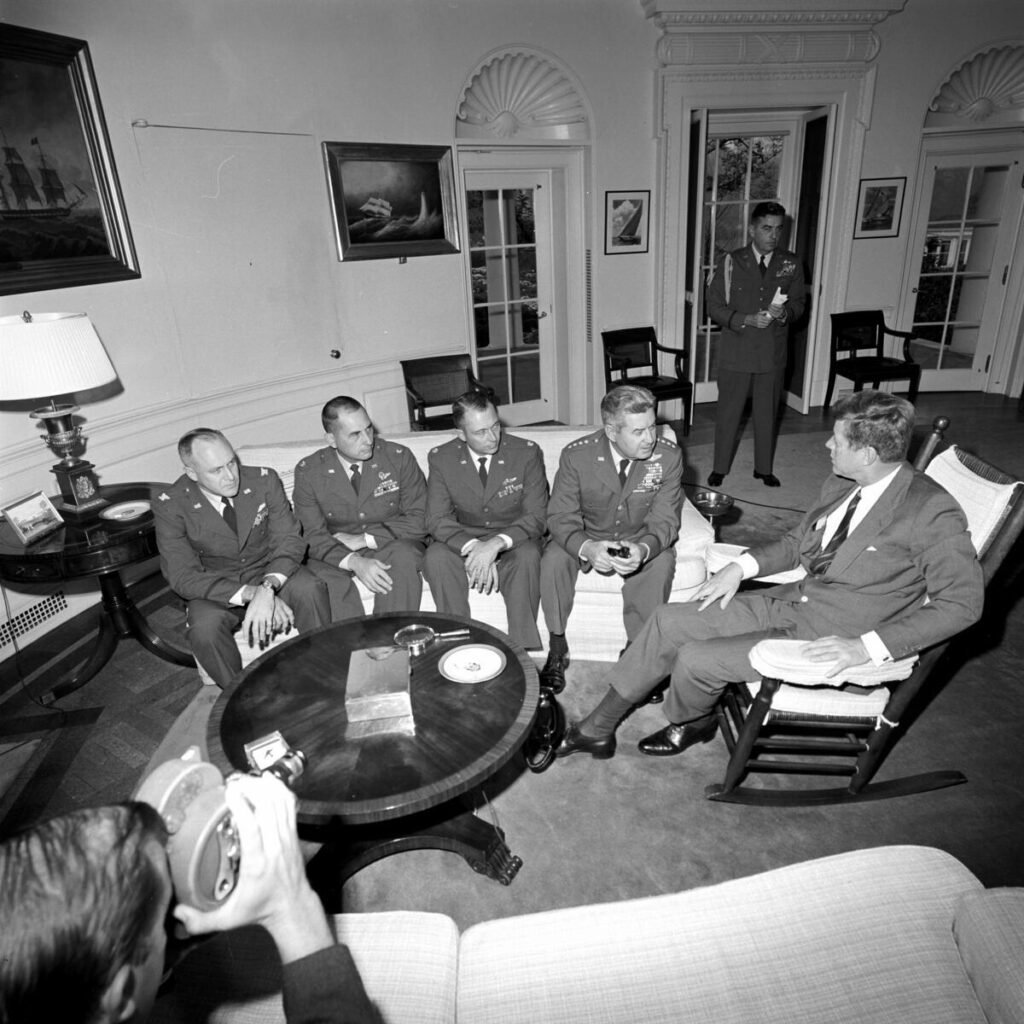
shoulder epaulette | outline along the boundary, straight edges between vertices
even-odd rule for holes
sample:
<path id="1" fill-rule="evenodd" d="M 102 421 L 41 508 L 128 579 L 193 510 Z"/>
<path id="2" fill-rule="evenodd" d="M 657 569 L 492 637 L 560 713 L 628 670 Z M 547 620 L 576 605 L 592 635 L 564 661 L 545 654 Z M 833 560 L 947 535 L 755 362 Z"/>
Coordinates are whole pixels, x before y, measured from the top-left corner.
<path id="1" fill-rule="evenodd" d="M 587 435 L 570 442 L 566 445 L 566 449 L 570 450 L 585 446 L 596 442 L 600 440 L 600 435 L 596 437 L 592 435 Z"/>

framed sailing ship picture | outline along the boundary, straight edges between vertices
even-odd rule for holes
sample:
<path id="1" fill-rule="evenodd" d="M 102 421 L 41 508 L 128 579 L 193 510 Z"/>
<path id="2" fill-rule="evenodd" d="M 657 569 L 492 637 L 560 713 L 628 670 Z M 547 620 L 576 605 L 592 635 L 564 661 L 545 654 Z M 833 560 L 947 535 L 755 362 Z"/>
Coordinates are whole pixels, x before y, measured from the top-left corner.
<path id="1" fill-rule="evenodd" d="M 451 147 L 324 142 L 322 146 L 340 261 L 419 256 L 460 252 L 455 202 L 453 166 Z"/>
<path id="2" fill-rule="evenodd" d="M 0 226 L 0 295 L 136 278 L 140 276 L 87 45 L 81 40 L 4 24 L 0 37 Z"/>
<path id="3" fill-rule="evenodd" d="M 649 244 L 650 190 L 635 191 L 606 191 L 604 254 L 648 253 Z"/>

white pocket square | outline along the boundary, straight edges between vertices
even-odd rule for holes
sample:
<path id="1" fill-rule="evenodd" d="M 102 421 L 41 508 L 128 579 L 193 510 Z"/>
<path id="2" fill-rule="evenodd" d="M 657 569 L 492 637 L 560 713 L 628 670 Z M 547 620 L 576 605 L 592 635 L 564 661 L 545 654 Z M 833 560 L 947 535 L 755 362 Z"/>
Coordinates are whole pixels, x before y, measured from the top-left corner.
<path id="1" fill-rule="evenodd" d="M 872 545 L 868 545 L 865 550 L 869 552 L 877 552 L 877 548 Z"/>

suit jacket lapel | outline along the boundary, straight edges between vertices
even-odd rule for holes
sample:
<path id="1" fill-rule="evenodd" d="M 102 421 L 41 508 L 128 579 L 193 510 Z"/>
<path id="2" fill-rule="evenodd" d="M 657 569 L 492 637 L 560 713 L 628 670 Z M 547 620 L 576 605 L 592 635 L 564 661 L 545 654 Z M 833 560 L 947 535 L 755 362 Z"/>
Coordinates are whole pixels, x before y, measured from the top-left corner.
<path id="1" fill-rule="evenodd" d="M 243 548 L 252 530 L 257 511 L 261 502 L 262 491 L 252 487 L 252 481 L 247 479 L 243 476 L 239 490 L 235 500 L 239 547 Z"/>
<path id="2" fill-rule="evenodd" d="M 880 534 L 891 522 L 897 510 L 903 501 L 913 476 L 913 470 L 905 463 L 897 472 L 895 477 L 877 501 L 849 535 L 848 539 L 839 548 L 829 570 L 829 574 L 841 573 L 869 546 L 878 538 Z"/>
<path id="3" fill-rule="evenodd" d="M 617 493 L 621 493 L 625 489 L 620 481 L 618 468 L 620 457 L 612 449 L 607 437 L 603 441 L 603 450 L 600 454 L 604 457 L 597 460 L 597 475 L 608 487 Z M 629 483 L 629 477 L 627 477 L 627 487 Z"/>

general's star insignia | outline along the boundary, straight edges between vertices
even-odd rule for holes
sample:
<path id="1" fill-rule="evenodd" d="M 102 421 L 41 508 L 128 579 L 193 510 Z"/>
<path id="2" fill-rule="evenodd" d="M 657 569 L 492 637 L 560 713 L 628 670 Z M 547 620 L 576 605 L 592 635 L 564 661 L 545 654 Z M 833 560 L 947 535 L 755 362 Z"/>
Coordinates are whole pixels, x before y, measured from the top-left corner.
<path id="1" fill-rule="evenodd" d="M 164 492 L 157 496 L 159 501 L 170 501 L 170 496 L 165 492 Z"/>
<path id="2" fill-rule="evenodd" d="M 260 470 L 260 475 L 263 476 L 267 476 L 269 473 L 269 469 L 266 467 L 261 467 Z"/>

